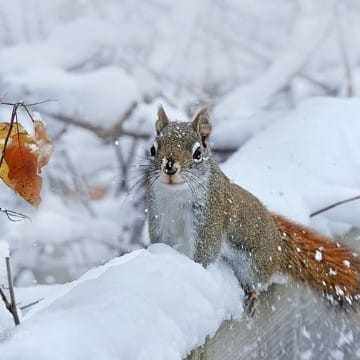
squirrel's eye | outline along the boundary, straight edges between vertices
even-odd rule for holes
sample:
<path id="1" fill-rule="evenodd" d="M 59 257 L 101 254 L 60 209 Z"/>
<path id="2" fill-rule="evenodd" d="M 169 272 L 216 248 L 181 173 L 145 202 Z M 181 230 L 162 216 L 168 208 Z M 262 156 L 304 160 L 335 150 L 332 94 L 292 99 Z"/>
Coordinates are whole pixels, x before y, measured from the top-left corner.
<path id="1" fill-rule="evenodd" d="M 199 143 L 195 143 L 193 147 L 192 154 L 193 158 L 195 162 L 200 162 L 202 159 L 202 154 L 201 147 Z"/>
<path id="2" fill-rule="evenodd" d="M 158 143 L 154 142 L 151 147 L 150 150 L 150 155 L 151 157 L 155 157 L 157 149 L 157 144 Z"/>

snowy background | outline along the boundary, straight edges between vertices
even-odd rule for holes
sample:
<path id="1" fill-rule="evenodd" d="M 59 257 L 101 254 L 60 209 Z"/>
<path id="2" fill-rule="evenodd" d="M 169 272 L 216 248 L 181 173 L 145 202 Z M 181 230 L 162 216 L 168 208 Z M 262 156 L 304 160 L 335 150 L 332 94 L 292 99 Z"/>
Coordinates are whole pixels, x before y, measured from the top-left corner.
<path id="1" fill-rule="evenodd" d="M 5 216 L 0 217 L 1 229 L 0 240 L 9 243 L 16 286 L 61 284 L 77 279 L 88 270 L 119 256 L 147 245 L 144 198 L 137 165 L 144 164 L 152 135 L 157 107 L 162 104 L 170 116 L 179 120 L 188 119 L 202 106 L 211 106 L 214 126 L 212 145 L 218 160 L 225 161 L 223 168 L 232 179 L 255 194 L 272 210 L 309 225 L 330 236 L 342 236 L 360 225 L 360 202 L 352 202 L 313 218 L 308 217 L 311 213 L 335 202 L 360 194 L 360 100 L 356 99 L 360 92 L 360 3 L 356 0 L 275 0 L 171 1 L 161 0 L 52 0 L 0 0 L 0 95 L 2 100 L 34 102 L 50 99 L 55 100 L 32 108 L 40 113 L 47 124 L 56 150 L 43 174 L 42 202 L 38 210 L 33 210 L 1 183 L 1 206 L 27 214 L 32 220 L 18 223 L 9 222 Z M 46 286 L 28 298 L 28 303 L 43 298 Z M 0 104 L 0 119 L 9 119 L 9 108 Z M 197 342 L 185 345 L 183 354 Z"/>
<path id="2" fill-rule="evenodd" d="M 1 207 L 21 211 L 31 216 L 33 222 L 11 223 L 4 216 L 0 219 L 2 228 L 1 238 L 10 244 L 17 285 L 60 283 L 75 279 L 90 268 L 147 243 L 144 234 L 144 203 L 136 165 L 144 163 L 153 131 L 157 106 L 162 103 L 170 115 L 178 119 L 186 119 L 203 105 L 212 106 L 214 129 L 212 144 L 219 159 L 223 160 L 240 148 L 226 167 L 227 173 L 240 184 L 257 194 L 269 207 L 299 221 L 308 222 L 309 213 L 333 202 L 359 193 L 359 148 L 357 144 L 359 109 L 356 99 L 351 103 L 315 99 L 292 112 L 303 99 L 316 96 L 351 97 L 360 92 L 360 4 L 356 1 L 265 1 L 190 1 L 171 3 L 167 1 L 133 1 L 13 0 L 0 2 L 0 94 L 3 101 L 25 100 L 31 102 L 49 99 L 55 100 L 33 109 L 41 113 L 56 148 L 50 164 L 44 171 L 44 185 L 40 209 L 34 211 L 6 188 L 2 189 Z M 356 223 L 359 208 L 354 202 L 315 220 L 324 231 L 336 231 L 325 224 L 326 220 Z M 8 108 L 0 106 L 2 120 L 8 119 Z"/>

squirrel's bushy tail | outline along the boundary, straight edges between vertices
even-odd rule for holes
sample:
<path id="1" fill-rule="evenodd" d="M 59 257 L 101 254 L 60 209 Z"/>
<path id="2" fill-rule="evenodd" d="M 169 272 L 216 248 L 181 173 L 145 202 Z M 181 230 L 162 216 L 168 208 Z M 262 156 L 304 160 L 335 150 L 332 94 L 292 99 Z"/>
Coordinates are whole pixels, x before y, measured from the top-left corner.
<path id="1" fill-rule="evenodd" d="M 293 223 L 286 219 L 280 216 L 274 215 L 273 218 L 283 240 L 280 251 L 282 252 L 282 264 L 284 273 L 290 274 L 295 280 L 299 280 L 308 284 L 312 287 L 323 292 L 330 302 L 334 302 L 344 306 L 349 305 L 353 308 L 360 299 L 360 257 L 350 248 L 326 238 L 303 226 Z"/>

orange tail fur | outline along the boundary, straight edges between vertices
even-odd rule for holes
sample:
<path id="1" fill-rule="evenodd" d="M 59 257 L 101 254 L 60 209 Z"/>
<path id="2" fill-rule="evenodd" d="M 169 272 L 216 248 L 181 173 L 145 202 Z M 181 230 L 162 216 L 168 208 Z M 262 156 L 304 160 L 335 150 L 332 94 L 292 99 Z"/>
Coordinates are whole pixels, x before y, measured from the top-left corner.
<path id="1" fill-rule="evenodd" d="M 290 274 L 295 280 L 299 280 L 308 284 L 313 288 L 322 291 L 329 301 L 344 305 L 354 306 L 356 302 L 360 299 L 360 257 L 350 248 L 326 238 L 303 226 L 293 223 L 282 217 L 275 215 L 273 217 L 276 225 L 281 233 L 283 241 L 283 245 L 279 249 L 283 254 L 283 271 Z"/>

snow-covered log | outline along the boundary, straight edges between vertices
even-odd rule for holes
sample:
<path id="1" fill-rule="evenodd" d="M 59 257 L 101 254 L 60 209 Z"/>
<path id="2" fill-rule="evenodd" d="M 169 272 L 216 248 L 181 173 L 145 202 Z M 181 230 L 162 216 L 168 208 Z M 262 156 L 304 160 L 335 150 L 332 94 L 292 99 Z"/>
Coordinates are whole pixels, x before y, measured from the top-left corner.
<path id="1" fill-rule="evenodd" d="M 22 324 L 15 329 L 0 332 L 2 359 L 11 360 L 43 360 L 78 359 L 181 360 L 227 360 L 256 358 L 289 359 L 310 359 L 349 358 L 360 353 L 360 327 L 358 315 L 337 313 L 309 291 L 290 282 L 284 285 L 273 286 L 270 291 L 260 297 L 260 302 L 255 318 L 249 319 L 242 314 L 243 294 L 232 272 L 221 264 L 214 265 L 207 270 L 167 246 L 159 244 L 125 255 L 87 273 L 78 280 L 67 284 L 42 288 L 18 289 L 18 298 L 22 304 L 40 296 L 45 297 L 24 314 Z"/>
<path id="2" fill-rule="evenodd" d="M 90 271 L 76 281 L 60 286 L 56 286 L 52 292 L 47 289 L 47 296 L 24 315 L 22 324 L 12 331 L 0 333 L 0 338 L 5 341 L 0 345 L 1 358 L 9 360 L 49 360 L 101 359 L 156 360 L 179 360 L 185 358 L 191 350 L 203 344 L 208 336 L 213 336 L 223 321 L 232 318 L 240 318 L 242 313 L 242 293 L 233 274 L 229 269 L 215 265 L 207 270 L 167 246 L 161 244 L 152 246 L 147 250 L 140 250 L 113 260 L 105 265 Z"/>

